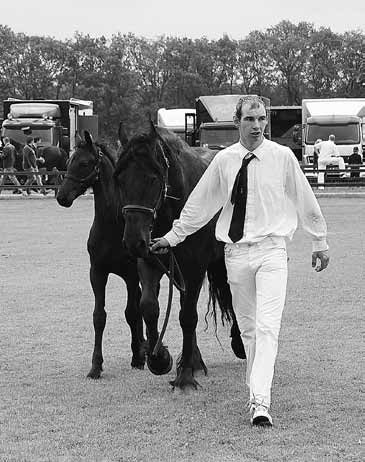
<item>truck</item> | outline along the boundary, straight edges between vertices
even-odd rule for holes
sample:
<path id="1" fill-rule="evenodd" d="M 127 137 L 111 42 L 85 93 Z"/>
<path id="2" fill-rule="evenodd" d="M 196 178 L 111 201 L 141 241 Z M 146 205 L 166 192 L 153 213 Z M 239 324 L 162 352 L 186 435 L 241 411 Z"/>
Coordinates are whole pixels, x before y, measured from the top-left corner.
<path id="1" fill-rule="evenodd" d="M 1 127 L 1 133 L 2 137 L 7 136 L 15 142 L 21 145 L 26 143 L 26 137 L 30 135 L 34 138 L 38 138 L 38 147 L 43 148 L 50 146 L 57 146 L 64 149 L 68 154 L 75 148 L 77 132 L 81 135 L 83 130 L 88 130 L 96 140 L 98 136 L 98 116 L 93 114 L 93 102 L 72 98 L 68 100 L 24 100 L 9 98 L 3 101 L 3 121 Z"/>
<path id="2" fill-rule="evenodd" d="M 328 99 L 302 99 L 302 128 L 301 137 L 298 135 L 297 142 L 302 142 L 302 156 L 304 165 L 313 165 L 313 160 L 314 144 L 318 139 L 327 140 L 330 134 L 335 135 L 335 141 L 341 155 L 347 164 L 348 158 L 352 153 L 354 147 L 358 147 L 359 152 L 363 154 L 365 134 L 365 98 L 332 98 Z"/>
<path id="3" fill-rule="evenodd" d="M 302 106 L 270 106 L 269 111 L 270 124 L 271 140 L 278 143 L 290 147 L 300 162 L 302 159 L 302 147 L 297 142 L 297 134 L 302 122 Z"/>
<path id="4" fill-rule="evenodd" d="M 201 96 L 196 99 L 195 109 L 196 111 L 196 120 L 195 124 L 196 128 L 192 137 L 192 145 L 206 147 L 215 150 L 220 150 L 238 141 L 239 137 L 238 129 L 233 120 L 233 116 L 236 105 L 240 97 L 245 96 L 240 94 L 229 94 L 227 95 L 215 95 Z M 269 108 L 270 102 L 269 98 L 261 97 L 266 107 Z M 265 135 L 270 137 L 270 124 L 268 124 Z"/>
<path id="5" fill-rule="evenodd" d="M 160 108 L 157 112 L 157 126 L 163 127 L 168 129 L 176 134 L 181 138 L 188 142 L 188 144 L 192 144 L 191 137 L 195 131 L 196 113 L 195 109 L 190 108 Z"/>

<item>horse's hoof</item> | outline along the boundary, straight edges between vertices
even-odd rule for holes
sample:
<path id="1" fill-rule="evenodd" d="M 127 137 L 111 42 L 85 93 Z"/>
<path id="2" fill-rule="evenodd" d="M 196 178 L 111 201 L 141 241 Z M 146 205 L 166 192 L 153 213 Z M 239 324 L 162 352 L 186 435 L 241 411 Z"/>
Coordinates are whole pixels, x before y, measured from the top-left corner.
<path id="1" fill-rule="evenodd" d="M 246 355 L 244 347 L 241 336 L 234 336 L 236 337 L 232 337 L 231 343 L 231 347 L 236 357 L 240 359 L 246 359 Z"/>
<path id="2" fill-rule="evenodd" d="M 158 375 L 163 375 L 169 373 L 171 370 L 173 365 L 173 361 L 172 357 L 166 348 L 164 348 L 161 355 L 161 349 L 157 356 L 149 355 L 147 357 L 147 365 L 149 369 L 153 374 Z"/>
<path id="3" fill-rule="evenodd" d="M 144 363 L 133 363 L 133 362 L 132 360 L 131 365 L 132 369 L 144 370 Z"/>
<path id="4" fill-rule="evenodd" d="M 185 390 L 197 390 L 199 387 L 202 388 L 198 381 L 193 377 L 192 373 L 186 373 L 186 371 L 181 371 L 183 372 L 178 373 L 177 378 L 176 376 L 175 380 L 169 382 L 173 389 L 177 388 L 184 391 Z"/>
<path id="5" fill-rule="evenodd" d="M 138 356 L 133 356 L 131 362 L 131 367 L 134 369 L 138 369 L 142 370 L 144 369 L 145 361 L 145 356 L 143 355 L 142 357 Z"/>
<path id="6" fill-rule="evenodd" d="M 99 369 L 91 369 L 89 373 L 87 374 L 87 378 L 90 378 L 96 380 L 100 378 L 101 376 L 101 370 Z"/>

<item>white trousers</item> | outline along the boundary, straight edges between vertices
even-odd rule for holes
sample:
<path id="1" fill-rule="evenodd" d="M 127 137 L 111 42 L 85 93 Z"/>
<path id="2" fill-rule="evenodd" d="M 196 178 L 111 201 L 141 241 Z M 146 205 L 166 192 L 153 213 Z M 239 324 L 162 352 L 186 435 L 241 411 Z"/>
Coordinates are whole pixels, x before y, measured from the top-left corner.
<path id="1" fill-rule="evenodd" d="M 341 170 L 345 170 L 345 163 L 343 157 L 339 156 L 337 157 L 331 157 L 323 159 L 318 158 L 318 170 L 322 170 L 326 169 L 327 165 L 338 165 L 339 169 Z M 318 184 L 324 185 L 323 184 L 324 182 L 325 172 L 319 172 L 318 175 Z M 342 174 L 346 172 L 341 172 L 341 174 Z"/>
<path id="2" fill-rule="evenodd" d="M 271 389 L 278 346 L 278 340 L 286 294 L 287 278 L 287 261 L 286 244 L 284 238 L 278 237 L 268 237 L 258 243 L 250 244 L 225 244 L 225 259 L 233 303 L 246 352 L 247 359 L 246 368 L 246 383 L 250 390 L 250 400 L 255 401 L 268 407 L 271 403 Z"/>

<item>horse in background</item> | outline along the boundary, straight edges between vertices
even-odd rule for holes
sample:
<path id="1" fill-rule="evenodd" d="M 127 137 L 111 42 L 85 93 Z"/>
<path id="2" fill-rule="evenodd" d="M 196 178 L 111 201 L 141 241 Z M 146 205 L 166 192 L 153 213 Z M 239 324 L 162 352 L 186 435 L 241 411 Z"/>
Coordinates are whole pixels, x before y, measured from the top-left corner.
<path id="1" fill-rule="evenodd" d="M 166 129 L 155 128 L 151 122 L 150 133 L 134 136 L 125 146 L 118 160 L 114 175 L 119 187 L 125 222 L 123 242 L 126 247 L 138 260 L 138 269 L 142 285 L 141 310 L 147 327 L 148 353 L 148 365 L 153 373 L 160 374 L 167 373 L 171 367 L 171 357 L 166 347 L 162 344 L 156 354 L 154 349 L 159 336 L 158 329 L 159 305 L 158 300 L 160 280 L 164 272 L 160 264 L 156 264 L 156 256 L 149 253 L 151 238 L 164 235 L 171 227 L 174 219 L 178 218 L 189 195 L 215 154 L 207 149 L 204 156 L 201 151 L 197 152 L 174 134 Z M 180 291 L 180 308 L 179 319 L 183 334 L 182 352 L 177 364 L 177 374 L 175 379 L 170 382 L 172 386 L 183 389 L 187 387 L 197 388 L 198 383 L 193 376 L 198 369 L 208 372 L 197 344 L 196 329 L 198 320 L 197 303 L 206 272 L 208 276 L 211 311 L 215 320 L 217 304 L 222 312 L 222 319 L 231 323 L 232 348 L 237 357 L 245 359 L 245 352 L 233 308 L 224 259 L 224 244 L 215 239 L 216 217 L 204 227 L 173 249 L 185 283 L 185 292 Z M 158 255 L 164 266 L 168 266 L 167 257 L 163 255 Z"/>
<path id="2" fill-rule="evenodd" d="M 115 188 L 113 177 L 116 159 L 116 154 L 110 149 L 105 146 L 95 144 L 89 133 L 85 131 L 85 140 L 80 139 L 76 148 L 69 160 L 65 177 L 57 194 L 57 202 L 64 207 L 70 207 L 76 198 L 83 194 L 88 188 L 92 188 L 94 193 L 94 218 L 87 243 L 87 247 L 90 258 L 90 280 L 94 295 L 95 301 L 93 316 L 95 339 L 94 349 L 92 357 L 92 367 L 87 376 L 98 380 L 103 369 L 102 337 L 106 323 L 105 298 L 106 287 L 109 274 L 116 274 L 124 280 L 127 290 L 127 304 L 125 310 L 125 316 L 130 328 L 132 340 L 131 344 L 132 352 L 131 368 L 143 369 L 145 362 L 145 342 L 143 330 L 143 322 L 139 306 L 141 294 L 137 269 L 136 260 L 126 250 L 122 244 L 122 238 L 124 230 L 124 223 L 122 218 L 117 216 L 120 208 L 118 199 L 119 195 Z"/>

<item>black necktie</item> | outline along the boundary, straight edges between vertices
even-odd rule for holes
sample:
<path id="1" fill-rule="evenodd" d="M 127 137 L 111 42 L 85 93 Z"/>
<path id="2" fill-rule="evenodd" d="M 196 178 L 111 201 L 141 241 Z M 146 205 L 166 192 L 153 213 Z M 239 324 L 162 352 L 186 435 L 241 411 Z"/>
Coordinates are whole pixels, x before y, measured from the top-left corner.
<path id="1" fill-rule="evenodd" d="M 228 234 L 232 241 L 236 242 L 242 238 L 243 234 L 245 215 L 246 211 L 247 193 L 247 167 L 249 163 L 255 156 L 251 154 L 251 157 L 246 157 L 243 159 L 241 167 L 237 174 L 232 191 L 231 200 L 232 204 L 234 204 L 231 222 Z"/>

